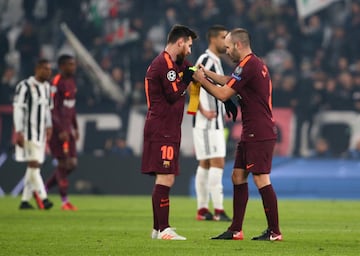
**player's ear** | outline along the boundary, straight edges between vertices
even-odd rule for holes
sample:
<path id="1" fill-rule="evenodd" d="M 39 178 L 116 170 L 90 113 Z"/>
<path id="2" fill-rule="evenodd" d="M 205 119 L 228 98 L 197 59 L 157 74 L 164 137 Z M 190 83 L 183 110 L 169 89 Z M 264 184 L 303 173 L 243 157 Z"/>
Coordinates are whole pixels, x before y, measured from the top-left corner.
<path id="1" fill-rule="evenodd" d="M 184 45 L 185 41 L 183 37 L 182 37 L 178 39 L 177 44 L 180 48 L 181 47 Z"/>

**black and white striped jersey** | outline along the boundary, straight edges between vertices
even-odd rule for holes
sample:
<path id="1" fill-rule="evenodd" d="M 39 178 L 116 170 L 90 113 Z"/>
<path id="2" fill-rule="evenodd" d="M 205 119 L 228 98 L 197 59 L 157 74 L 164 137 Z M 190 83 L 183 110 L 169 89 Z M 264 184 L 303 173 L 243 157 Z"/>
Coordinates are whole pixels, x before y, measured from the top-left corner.
<path id="1" fill-rule="evenodd" d="M 224 129 L 224 117 L 223 119 L 224 111 L 224 104 L 219 100 L 214 97 L 210 94 L 203 88 L 201 87 L 200 91 L 200 95 L 199 97 L 201 106 L 206 110 L 211 110 L 217 112 L 217 118 L 209 120 L 198 111 L 194 117 L 193 127 L 197 128 L 206 129 Z M 220 58 L 208 49 L 197 59 L 196 65 L 203 64 L 205 68 L 212 71 L 222 75 L 224 74 Z"/>
<path id="2" fill-rule="evenodd" d="M 23 132 L 25 139 L 31 141 L 39 143 L 44 143 L 46 139 L 45 131 L 47 127 L 51 127 L 52 125 L 50 108 L 52 102 L 50 93 L 51 85 L 46 81 L 42 83 L 37 80 L 32 76 L 20 82 L 16 87 L 13 105 L 14 108 L 13 115 L 14 124 L 16 132 Z"/>

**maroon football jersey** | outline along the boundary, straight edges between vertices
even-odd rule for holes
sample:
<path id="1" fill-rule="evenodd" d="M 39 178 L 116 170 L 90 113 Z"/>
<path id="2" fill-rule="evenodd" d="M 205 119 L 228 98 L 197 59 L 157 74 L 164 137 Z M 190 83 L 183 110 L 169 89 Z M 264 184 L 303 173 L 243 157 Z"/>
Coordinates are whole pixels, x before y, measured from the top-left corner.
<path id="1" fill-rule="evenodd" d="M 55 133 L 66 131 L 70 133 L 72 129 L 77 129 L 76 112 L 75 108 L 76 100 L 75 98 L 77 90 L 74 77 L 65 78 L 59 74 L 54 77 L 53 84 L 56 89 L 55 93 L 53 95 L 53 100 L 54 106 L 52 110 L 52 114 L 53 128 Z"/>
<path id="2" fill-rule="evenodd" d="M 240 62 L 233 72 L 230 79 L 227 83 L 227 85 L 236 91 L 241 98 L 241 107 L 243 131 L 241 137 L 241 141 L 259 141 L 272 139 L 276 139 L 277 133 L 272 113 L 272 84 L 268 69 L 261 59 L 253 54 L 249 54 L 242 60 Z"/>
<path id="3" fill-rule="evenodd" d="M 162 51 L 153 61 L 148 68 L 145 79 L 145 90 L 148 109 L 144 130 L 144 139 L 150 141 L 177 142 L 179 143 L 181 139 L 181 125 L 183 116 L 185 101 L 185 93 L 187 86 L 181 79 L 181 75 L 186 66 L 191 65 L 186 61 L 180 66 L 173 62 L 169 54 L 165 51 Z"/>

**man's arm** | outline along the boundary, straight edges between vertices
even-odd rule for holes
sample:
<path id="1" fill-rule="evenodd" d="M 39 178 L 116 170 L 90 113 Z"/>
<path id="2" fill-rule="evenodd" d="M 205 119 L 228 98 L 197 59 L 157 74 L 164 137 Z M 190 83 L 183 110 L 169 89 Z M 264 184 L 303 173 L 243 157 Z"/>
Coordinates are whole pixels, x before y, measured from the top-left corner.
<path id="1" fill-rule="evenodd" d="M 13 120 L 15 131 L 16 140 L 16 144 L 20 146 L 21 147 L 23 147 L 24 143 L 24 111 L 25 111 L 27 107 L 28 97 L 28 90 L 27 86 L 23 86 L 22 83 L 19 83 L 16 88 L 16 92 L 14 97 L 13 106 Z"/>
<path id="2" fill-rule="evenodd" d="M 219 87 L 215 85 L 207 79 L 205 73 L 204 74 L 204 69 L 201 68 L 194 72 L 193 78 L 201 84 L 205 90 L 218 99 L 224 102 L 229 99 L 234 95 L 236 94 L 236 91 L 231 88 L 225 84 L 228 80 L 224 83 L 225 86 Z M 207 71 L 205 72 L 209 72 L 211 71 Z M 211 72 L 215 74 L 217 73 Z M 221 76 L 220 74 L 219 77 Z"/>
<path id="3" fill-rule="evenodd" d="M 205 75 L 217 84 L 222 85 L 222 86 L 226 84 L 230 79 L 231 77 L 219 74 L 213 71 L 205 69 L 205 68 L 201 63 L 199 68 L 203 70 Z"/>

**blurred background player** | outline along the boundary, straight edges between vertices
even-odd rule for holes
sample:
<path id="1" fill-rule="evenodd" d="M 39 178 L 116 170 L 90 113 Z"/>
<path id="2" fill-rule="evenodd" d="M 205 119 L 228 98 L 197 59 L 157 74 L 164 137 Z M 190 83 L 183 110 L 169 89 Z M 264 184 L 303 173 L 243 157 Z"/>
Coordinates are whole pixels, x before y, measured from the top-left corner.
<path id="1" fill-rule="evenodd" d="M 17 161 L 23 162 L 27 161 L 27 167 L 24 179 L 24 187 L 22 195 L 22 199 L 19 209 L 34 209 L 29 201 L 34 193 L 39 209 L 50 209 L 54 204 L 47 199 L 47 193 L 45 189 L 44 183 L 40 173 L 40 167 L 45 158 L 46 141 L 50 139 L 52 130 L 52 125 L 50 108 L 51 104 L 50 85 L 48 81 L 51 75 L 51 67 L 49 61 L 41 58 L 37 63 L 35 69 L 35 75 L 28 78 L 20 82 L 16 87 L 15 95 L 13 104 L 14 108 L 13 116 L 16 135 L 16 142 L 15 157 Z"/>
<path id="2" fill-rule="evenodd" d="M 62 202 L 62 210 L 72 210 L 76 212 L 77 208 L 69 202 L 67 197 L 69 182 L 67 177 L 77 167 L 77 162 L 76 141 L 79 137 L 75 106 L 76 102 L 75 98 L 77 90 L 74 76 L 75 74 L 77 65 L 74 57 L 69 55 L 61 55 L 58 59 L 58 66 L 60 73 L 55 76 L 53 80 L 53 84 L 54 92 L 53 96 L 54 106 L 52 110 L 53 131 L 53 135 L 50 141 L 50 147 L 52 155 L 57 161 L 57 167 L 46 183 L 46 189 L 48 190 L 57 184 Z"/>
<path id="3" fill-rule="evenodd" d="M 186 238 L 177 234 L 169 225 L 169 213 L 170 203 L 169 194 L 175 180 L 175 176 L 179 175 L 179 162 L 181 135 L 181 126 L 183 118 L 186 90 L 192 79 L 192 72 L 189 68 L 190 64 L 185 60 L 186 56 L 190 55 L 193 39 L 197 38 L 196 33 L 187 27 L 180 25 L 174 25 L 168 35 L 167 44 L 165 48 L 152 62 L 147 70 L 145 78 L 145 90 L 148 109 L 144 129 L 144 137 L 141 173 L 155 176 L 155 183 L 152 195 L 153 217 L 153 230 L 151 236 L 154 239 L 171 240 L 186 240 Z M 181 79 L 179 73 L 184 73 Z"/>
<path id="4" fill-rule="evenodd" d="M 194 117 L 193 126 L 193 135 L 196 157 L 200 161 L 196 171 L 195 180 L 195 185 L 197 201 L 197 220 L 205 220 L 232 221 L 224 211 L 223 202 L 223 188 L 222 179 L 225 160 L 226 150 L 224 128 L 224 104 L 206 91 L 203 87 L 200 90 L 200 98 L 199 109 Z M 196 64 L 202 64 L 206 68 L 224 76 L 220 55 L 226 53 L 225 42 L 225 37 L 228 32 L 224 26 L 218 25 L 214 25 L 207 31 L 208 49 L 198 59 Z M 209 201 L 211 195 L 212 202 L 214 209 L 214 216 L 209 210 Z"/>

